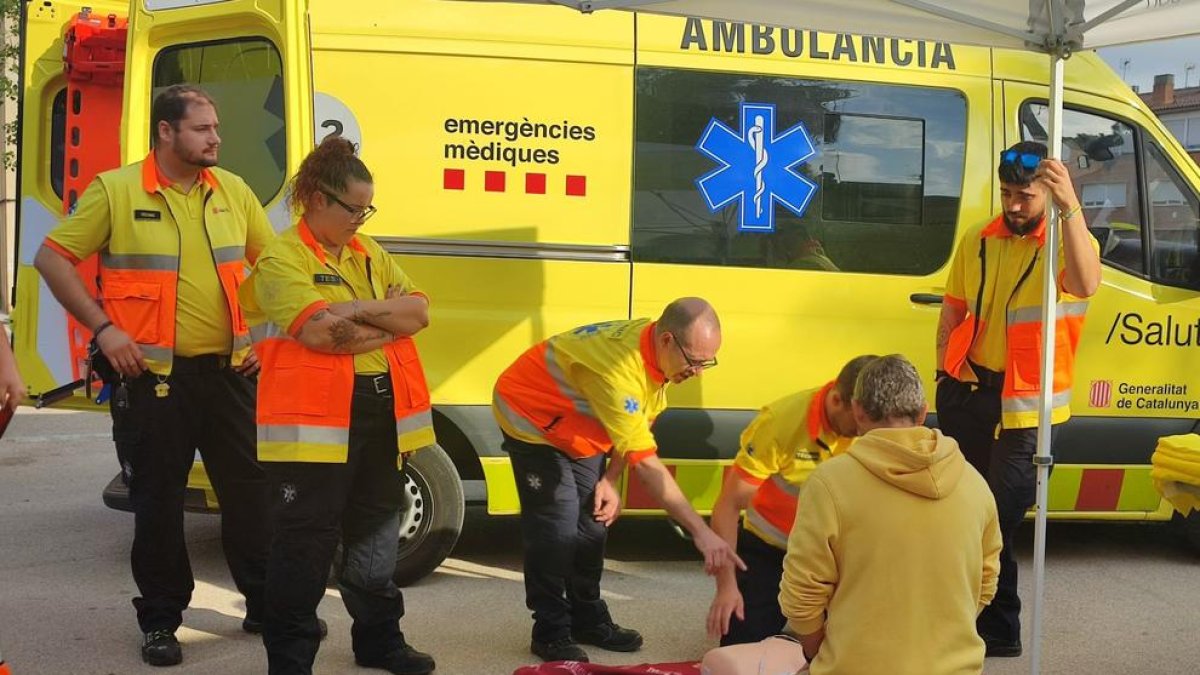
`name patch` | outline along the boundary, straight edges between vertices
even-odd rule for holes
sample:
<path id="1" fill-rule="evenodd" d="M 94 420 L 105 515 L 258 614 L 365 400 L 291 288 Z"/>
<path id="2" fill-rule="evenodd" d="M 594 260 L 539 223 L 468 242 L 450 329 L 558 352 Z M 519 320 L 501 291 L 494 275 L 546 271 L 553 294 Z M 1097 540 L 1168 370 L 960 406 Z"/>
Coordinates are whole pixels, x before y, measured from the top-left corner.
<path id="1" fill-rule="evenodd" d="M 162 216 L 160 211 L 150 210 L 143 210 L 139 209 L 134 211 L 134 220 L 139 221 L 161 221 Z"/>
<path id="2" fill-rule="evenodd" d="M 314 283 L 321 285 L 341 285 L 341 278 L 334 274 L 323 274 L 319 273 L 313 275 Z"/>

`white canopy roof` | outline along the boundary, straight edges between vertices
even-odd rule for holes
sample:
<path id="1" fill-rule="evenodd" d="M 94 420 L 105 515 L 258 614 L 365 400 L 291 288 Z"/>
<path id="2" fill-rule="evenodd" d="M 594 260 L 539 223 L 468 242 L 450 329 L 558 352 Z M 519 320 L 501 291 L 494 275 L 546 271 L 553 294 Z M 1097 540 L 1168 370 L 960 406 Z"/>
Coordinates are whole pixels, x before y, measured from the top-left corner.
<path id="1" fill-rule="evenodd" d="M 548 3 L 569 6 L 585 12 L 611 8 L 637 9 L 653 13 L 830 31 L 852 30 L 856 33 L 1055 52 L 1060 46 L 1073 50 L 1200 34 L 1200 0 L 852 0 L 622 0 L 541 0 Z"/>

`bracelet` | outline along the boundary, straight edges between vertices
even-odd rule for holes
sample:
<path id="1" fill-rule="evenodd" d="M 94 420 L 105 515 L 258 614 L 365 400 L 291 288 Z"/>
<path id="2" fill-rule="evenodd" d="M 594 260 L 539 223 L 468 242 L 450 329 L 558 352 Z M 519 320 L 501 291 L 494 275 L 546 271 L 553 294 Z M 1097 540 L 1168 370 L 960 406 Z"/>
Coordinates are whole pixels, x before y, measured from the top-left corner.
<path id="1" fill-rule="evenodd" d="M 1064 214 L 1060 214 L 1059 218 L 1060 222 L 1065 222 L 1069 220 L 1076 215 L 1081 212 L 1082 208 L 1082 204 L 1077 204 L 1076 206 L 1069 210 Z"/>
<path id="2" fill-rule="evenodd" d="M 106 320 L 93 331 L 93 338 L 98 338 L 101 333 L 108 328 L 112 327 L 115 324 L 110 320 Z"/>

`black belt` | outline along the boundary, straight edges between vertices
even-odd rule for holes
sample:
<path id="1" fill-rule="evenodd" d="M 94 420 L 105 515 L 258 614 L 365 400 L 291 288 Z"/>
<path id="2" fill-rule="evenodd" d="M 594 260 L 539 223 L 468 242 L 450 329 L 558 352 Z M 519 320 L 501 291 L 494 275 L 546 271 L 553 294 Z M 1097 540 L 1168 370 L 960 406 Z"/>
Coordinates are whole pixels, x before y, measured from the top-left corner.
<path id="1" fill-rule="evenodd" d="M 218 372 L 231 366 L 230 355 L 207 354 L 191 357 L 173 356 L 171 370 L 173 374 L 191 374 L 213 372 Z"/>
<path id="2" fill-rule="evenodd" d="M 389 372 L 375 375 L 369 374 L 356 374 L 354 382 L 354 393 L 376 396 L 391 397 L 393 394 L 393 388 Z"/>
<path id="3" fill-rule="evenodd" d="M 980 386 L 984 388 L 1001 390 L 1003 388 L 1005 376 L 1004 371 L 994 371 L 983 367 L 970 361 L 971 368 L 976 375 Z"/>

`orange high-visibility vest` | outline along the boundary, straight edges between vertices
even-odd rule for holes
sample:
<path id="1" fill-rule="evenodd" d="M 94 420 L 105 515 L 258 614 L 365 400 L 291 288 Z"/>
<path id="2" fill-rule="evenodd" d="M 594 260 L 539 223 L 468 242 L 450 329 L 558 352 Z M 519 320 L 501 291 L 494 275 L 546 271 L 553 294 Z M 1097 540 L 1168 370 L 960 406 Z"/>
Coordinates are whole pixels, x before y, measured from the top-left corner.
<path id="1" fill-rule="evenodd" d="M 268 320 L 255 295 L 256 272 L 252 272 L 240 294 L 250 325 L 250 331 L 261 365 L 257 402 L 257 445 L 259 461 L 342 463 L 347 462 L 355 371 L 353 355 L 321 353 L 307 348 L 284 328 Z M 429 390 L 413 338 L 401 337 L 382 348 L 388 360 L 398 440 L 398 453 L 408 453 L 435 443 Z M 325 252 L 302 223 L 280 234 L 263 252 L 260 258 L 287 258 L 299 263 L 312 275 L 326 274 Z M 373 240 L 358 235 L 347 245 L 368 259 L 387 255 Z M 387 291 L 378 275 L 370 275 L 377 297 L 385 297 Z M 288 328 L 297 334 L 303 322 Z"/>
<path id="2" fill-rule="evenodd" d="M 1004 358 L 1004 380 L 1001 395 L 1001 427 L 1011 429 L 1036 427 L 1038 423 L 1038 404 L 1040 395 L 1042 282 L 1045 264 L 1041 238 L 1031 259 L 1018 269 L 1015 286 L 996 295 L 992 303 L 1005 303 L 994 307 L 982 301 L 985 284 L 995 284 L 1000 273 L 985 269 L 988 264 L 987 243 L 990 237 L 1003 236 L 1006 227 L 1001 214 L 980 232 L 979 256 L 972 256 L 964 271 L 965 288 L 978 288 L 977 297 L 953 301 L 966 302 L 967 318 L 953 330 L 948 340 L 943 367 L 951 376 L 962 381 L 975 381 L 976 377 L 968 365 L 968 354 L 986 326 L 983 316 L 1004 318 L 1006 343 Z M 1075 356 L 1086 313 L 1087 301 L 1059 290 L 1055 311 L 1055 351 L 1052 391 L 1052 423 L 1057 424 L 1069 420 Z"/>
<path id="3" fill-rule="evenodd" d="M 820 388 L 792 394 L 765 407 L 743 433 L 738 454 L 734 461 L 734 468 L 745 482 L 759 486 L 745 511 L 744 528 L 764 541 L 780 549 L 786 549 L 788 538 L 797 516 L 798 497 L 805 482 L 819 464 L 844 451 L 850 445 L 850 439 L 840 437 L 826 425 L 825 403 L 828 392 L 836 385 L 833 381 Z M 764 479 L 762 474 L 772 472 Z"/>
<path id="4" fill-rule="evenodd" d="M 176 218 L 162 193 L 153 152 L 144 161 L 100 174 L 97 179 L 105 189 L 112 215 L 110 240 L 100 255 L 100 300 L 112 323 L 128 334 L 139 347 L 151 372 L 165 376 L 171 373 L 176 333 L 176 302 L 180 265 L 180 236 Z M 231 174 L 215 167 L 201 170 L 204 205 L 203 218 L 219 280 L 230 314 L 232 333 L 232 362 L 236 366 L 241 364 L 252 346 L 248 330 L 236 294 L 245 277 L 248 222 L 237 214 L 227 190 L 246 187 Z M 49 238 L 44 243 L 77 264 L 79 259 Z"/>
<path id="5" fill-rule="evenodd" d="M 655 323 L 648 318 L 587 325 L 552 337 L 529 349 L 502 373 L 494 388 L 493 413 L 500 427 L 509 436 L 528 443 L 553 446 L 572 458 L 584 458 L 610 452 L 625 456 L 632 465 L 657 452 L 657 445 L 650 426 L 666 407 L 667 378 L 658 367 L 654 343 Z"/>

